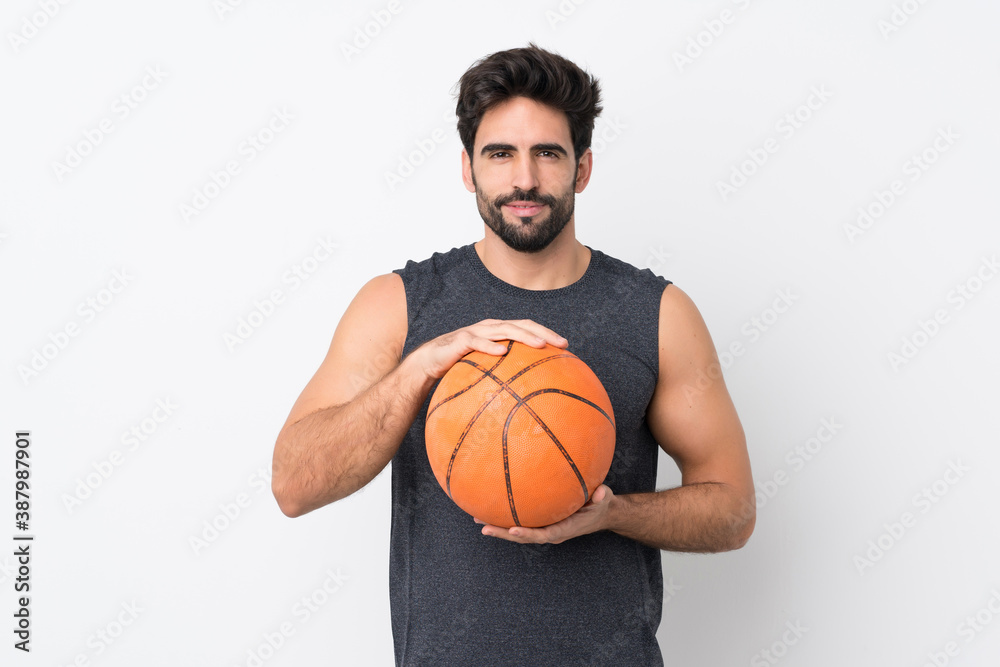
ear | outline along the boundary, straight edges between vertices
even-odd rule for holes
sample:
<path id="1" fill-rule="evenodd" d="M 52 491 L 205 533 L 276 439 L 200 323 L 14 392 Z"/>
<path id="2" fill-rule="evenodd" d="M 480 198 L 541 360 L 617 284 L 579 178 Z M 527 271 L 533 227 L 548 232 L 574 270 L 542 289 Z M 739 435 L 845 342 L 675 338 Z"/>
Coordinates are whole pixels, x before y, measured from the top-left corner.
<path id="1" fill-rule="evenodd" d="M 575 184 L 575 192 L 580 194 L 584 190 L 589 182 L 592 173 L 593 163 L 593 154 L 590 148 L 587 148 L 579 160 Z"/>
<path id="2" fill-rule="evenodd" d="M 472 170 L 471 161 L 465 149 L 462 149 L 462 176 L 466 189 L 470 192 L 475 192 L 475 186 L 472 180 Z"/>

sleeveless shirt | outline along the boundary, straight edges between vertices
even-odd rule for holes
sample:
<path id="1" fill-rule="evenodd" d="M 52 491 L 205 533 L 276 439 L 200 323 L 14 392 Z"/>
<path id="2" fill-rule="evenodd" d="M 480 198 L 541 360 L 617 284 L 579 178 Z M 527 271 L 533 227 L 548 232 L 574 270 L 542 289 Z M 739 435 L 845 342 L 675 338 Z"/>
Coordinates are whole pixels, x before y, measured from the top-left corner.
<path id="1" fill-rule="evenodd" d="M 425 449 L 424 426 L 432 389 L 391 463 L 390 608 L 397 666 L 551 666 L 585 665 L 646 666 L 663 664 L 656 636 L 662 609 L 662 570 L 659 550 L 607 530 L 580 536 L 559 544 L 526 545 L 482 535 L 480 526 L 448 497 L 434 477 Z M 485 319 L 532 319 L 567 339 L 571 350 L 595 372 L 609 394 L 617 424 L 613 463 L 605 482 L 616 494 L 654 491 L 659 450 L 644 417 L 658 377 L 658 329 L 660 296 L 670 281 L 593 249 L 585 274 L 572 285 L 552 290 L 529 290 L 510 285 L 490 273 L 471 244 L 396 269 L 405 286 L 408 327 L 403 354 L 438 336 Z"/>

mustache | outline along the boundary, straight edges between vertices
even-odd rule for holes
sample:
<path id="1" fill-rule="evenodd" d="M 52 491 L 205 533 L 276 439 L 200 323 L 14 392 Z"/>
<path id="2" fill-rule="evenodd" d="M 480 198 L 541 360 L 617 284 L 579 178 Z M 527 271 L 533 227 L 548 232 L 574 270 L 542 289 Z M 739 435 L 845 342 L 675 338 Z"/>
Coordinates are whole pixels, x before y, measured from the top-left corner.
<path id="1" fill-rule="evenodd" d="M 515 201 L 524 201 L 551 206 L 556 203 L 556 197 L 549 195 L 542 195 L 535 190 L 525 192 L 520 190 L 516 190 L 512 193 L 498 196 L 494 200 L 494 205 L 498 208 Z"/>

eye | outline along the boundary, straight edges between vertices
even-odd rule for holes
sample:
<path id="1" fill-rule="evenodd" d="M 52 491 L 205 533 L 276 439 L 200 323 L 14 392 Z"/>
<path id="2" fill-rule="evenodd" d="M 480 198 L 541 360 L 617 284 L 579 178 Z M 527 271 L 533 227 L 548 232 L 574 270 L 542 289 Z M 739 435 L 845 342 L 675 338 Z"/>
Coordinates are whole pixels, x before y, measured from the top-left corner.
<path id="1" fill-rule="evenodd" d="M 491 159 L 500 155 L 504 155 L 505 156 L 510 154 L 504 151 L 499 151 L 490 155 Z"/>
<path id="2" fill-rule="evenodd" d="M 552 151 L 549 151 L 545 150 L 547 151 L 542 151 L 538 154 L 543 155 L 547 155 L 553 157 L 559 157 L 558 154 Z"/>

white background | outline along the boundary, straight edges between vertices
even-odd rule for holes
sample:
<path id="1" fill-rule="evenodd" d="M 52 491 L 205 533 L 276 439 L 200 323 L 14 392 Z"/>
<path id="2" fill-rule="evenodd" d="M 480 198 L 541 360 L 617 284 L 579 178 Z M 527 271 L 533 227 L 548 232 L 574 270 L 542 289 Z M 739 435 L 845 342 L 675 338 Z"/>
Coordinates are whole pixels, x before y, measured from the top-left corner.
<path id="1" fill-rule="evenodd" d="M 460 145 L 454 125 L 454 84 L 476 58 L 532 40 L 577 62 L 602 80 L 606 108 L 596 127 L 594 179 L 577 200 L 577 230 L 582 242 L 674 280 L 700 306 L 720 353 L 739 341 L 743 354 L 722 361 L 747 434 L 759 495 L 757 529 L 745 549 L 720 555 L 662 555 L 668 593 L 658 636 L 668 665 L 925 665 L 993 665 L 1000 654 L 997 406 L 999 281 L 989 267 L 1000 250 L 997 210 L 1000 6 L 987 0 L 675 2 L 407 2 L 338 2 L 249 0 L 227 9 L 221 3 L 49 2 L 10 0 L 0 14 L 0 278 L 2 288 L 0 516 L 3 664 L 184 665 L 267 665 L 392 665 L 387 576 L 389 497 L 387 473 L 354 496 L 293 521 L 280 513 L 266 483 L 275 436 L 292 403 L 323 357 L 339 317 L 361 284 L 376 275 L 482 237 L 482 222 L 460 179 Z M 32 653 L 13 650 L 13 433 L 32 433 Z M 276 289 L 283 299 L 265 319 L 252 311 Z M 677 468 L 663 455 L 659 483 L 677 485 Z M 230 160 L 240 169 L 221 189 L 212 181 Z M 321 238 L 338 246 L 323 262 L 311 259 Z M 267 133 L 276 110 L 293 117 L 279 132 Z M 241 319 L 260 324 L 233 345 Z M 880 214 L 856 229 L 859 206 Z M 290 279 L 293 267 L 314 269 L 303 283 Z M 792 295 L 791 306 L 771 310 L 780 292 Z M 273 652 L 264 639 L 290 629 Z M 306 614 L 301 598 L 323 601 Z M 197 192 L 211 196 L 190 214 Z M 270 142 L 249 151 L 251 135 Z M 812 444 L 808 462 L 794 452 Z"/>

